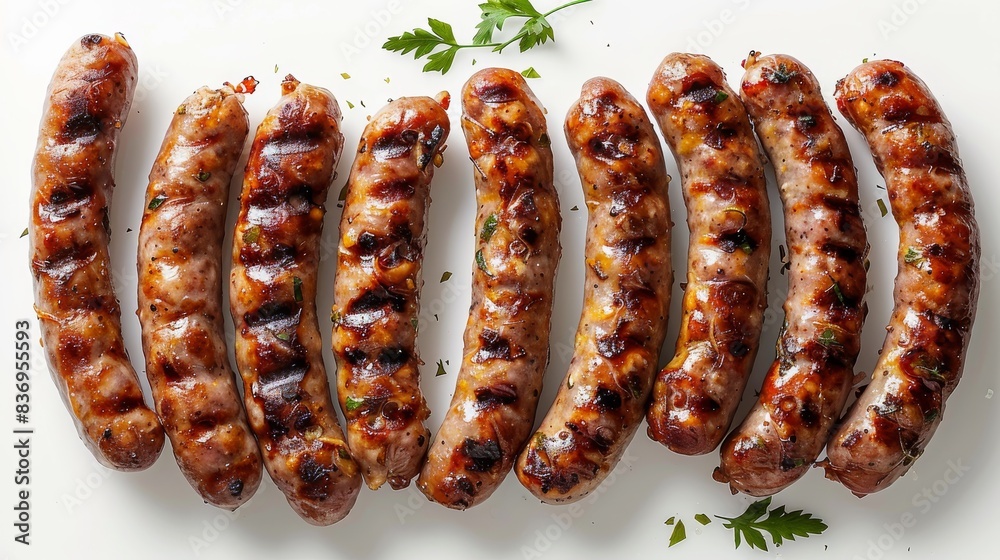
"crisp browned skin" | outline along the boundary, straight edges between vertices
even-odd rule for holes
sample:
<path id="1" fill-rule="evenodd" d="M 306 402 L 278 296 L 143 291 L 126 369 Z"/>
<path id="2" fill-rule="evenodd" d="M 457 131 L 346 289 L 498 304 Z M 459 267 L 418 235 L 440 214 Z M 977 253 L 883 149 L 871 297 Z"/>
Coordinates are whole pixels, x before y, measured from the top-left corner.
<path id="1" fill-rule="evenodd" d="M 855 170 L 844 135 L 824 101 L 816 78 L 797 59 L 783 55 L 758 56 L 751 52 L 742 84 L 742 98 L 764 147 L 774 165 L 785 216 L 785 233 L 790 258 L 788 295 L 784 303 L 785 321 L 777 342 L 777 356 L 766 375 L 758 401 L 742 424 L 727 437 L 721 448 L 721 466 L 715 471 L 716 480 L 729 483 L 732 490 L 758 496 L 774 494 L 801 477 L 821 452 L 849 396 L 866 308 L 863 299 L 866 287 L 866 233 L 861 219 Z"/>
<path id="2" fill-rule="evenodd" d="M 667 188 L 669 182 L 659 141 L 642 106 L 619 83 L 602 77 L 584 83 L 579 100 L 570 108 L 565 123 L 565 133 L 579 171 L 589 215 L 583 309 L 576 336 L 574 355 L 554 402 L 516 463 L 516 474 L 523 485 L 545 503 L 568 503 L 578 500 L 597 488 L 615 467 L 640 424 L 646 408 L 666 330 L 673 274 L 670 259 L 670 215 Z"/>
<path id="3" fill-rule="evenodd" d="M 451 405 L 418 479 L 418 486 L 430 499 L 452 508 L 464 509 L 482 502 L 500 485 L 530 435 L 547 359 L 554 280 L 560 252 L 558 236 L 561 225 L 558 197 L 553 184 L 552 156 L 543 110 L 520 74 L 506 69 L 489 68 L 475 73 L 463 87 L 463 128 L 473 161 L 478 207 L 472 302 L 464 339 L 464 357 Z"/>
<path id="4" fill-rule="evenodd" d="M 218 90 L 203 87 L 184 100 L 175 113 L 149 177 L 138 247 L 138 309 L 148 377 L 158 413 L 172 445 L 175 458 L 183 474 L 205 501 L 220 508 L 234 509 L 254 495 L 261 478 L 261 460 L 257 444 L 247 424 L 228 357 L 223 324 L 222 297 L 222 247 L 230 183 L 248 133 L 248 121 L 241 97 L 228 86 Z"/>
<path id="5" fill-rule="evenodd" d="M 444 93 L 440 103 L 428 97 L 399 98 L 373 116 L 362 135 L 350 175 L 342 220 L 333 311 L 333 347 L 338 363 L 338 397 L 347 421 L 348 442 L 369 488 L 377 489 L 387 480 L 393 489 L 405 488 L 419 471 L 427 451 L 431 432 L 423 425 L 430 413 L 419 387 L 419 359 L 415 343 L 421 283 L 421 266 L 426 236 L 425 224 L 430 202 L 430 186 L 436 164 L 440 164 L 450 126 L 446 110 L 448 96 Z"/>
<path id="6" fill-rule="evenodd" d="M 316 314 L 315 303 L 319 248 L 328 191 L 343 148 L 340 108 L 330 91 L 302 83 L 287 75 L 282 84 L 283 96 L 257 129 L 245 173 L 233 245 L 230 300 L 236 335 L 236 360 L 243 379 L 247 415 L 258 440 L 268 472 L 298 514 L 314 525 L 329 525 L 343 518 L 355 503 L 361 482 L 358 465 L 351 457 L 330 396 Z"/>
<path id="7" fill-rule="evenodd" d="M 31 266 L 35 287 L 35 306 L 50 370 L 62 397 L 73 414 L 81 438 L 103 465 L 120 470 L 139 470 L 149 467 L 158 457 L 164 442 L 163 430 L 153 411 L 144 404 L 138 377 L 129 360 L 121 334 L 120 307 L 113 288 L 109 248 L 110 232 L 109 214 L 114 184 L 113 171 L 118 138 L 127 116 L 137 79 L 137 60 L 121 34 L 114 37 L 92 34 L 77 40 L 62 58 L 49 85 L 33 167 L 29 233 Z"/>
<path id="8" fill-rule="evenodd" d="M 676 160 L 681 177 L 690 234 L 681 326 L 673 359 L 658 374 L 647 419 L 649 436 L 679 454 L 694 455 L 709 453 L 717 447 L 729 429 L 741 399 L 758 350 L 766 299 L 771 226 L 762 159 L 746 111 L 735 92 L 728 86 L 722 69 L 706 56 L 676 53 L 667 56 L 658 68 L 648 90 L 647 101 Z"/>
<path id="9" fill-rule="evenodd" d="M 878 168 L 885 179 L 892 212 L 899 225 L 898 271 L 894 292 L 895 303 L 886 338 L 869 385 L 844 418 L 827 446 L 828 460 L 823 464 L 828 478 L 838 480 L 859 496 L 882 490 L 904 474 L 922 452 L 943 418 L 945 403 L 960 380 L 977 307 L 980 267 L 980 239 L 971 195 L 951 125 L 926 85 L 900 62 L 881 60 L 863 64 L 838 83 L 835 95 L 840 112 L 866 137 Z"/>

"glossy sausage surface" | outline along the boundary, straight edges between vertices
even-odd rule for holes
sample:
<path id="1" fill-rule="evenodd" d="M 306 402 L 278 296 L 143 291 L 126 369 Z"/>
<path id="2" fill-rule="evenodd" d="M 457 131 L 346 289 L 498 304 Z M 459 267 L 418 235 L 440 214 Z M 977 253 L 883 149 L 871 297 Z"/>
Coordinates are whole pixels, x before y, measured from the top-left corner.
<path id="1" fill-rule="evenodd" d="M 898 269 L 894 291 L 894 306 L 887 335 L 869 385 L 841 422 L 827 447 L 828 459 L 824 464 L 827 477 L 841 482 L 859 497 L 886 488 L 906 472 L 923 451 L 942 420 L 946 402 L 961 378 L 977 305 L 980 280 L 980 238 L 971 191 L 959 156 L 954 130 L 925 83 L 900 62 L 881 60 L 863 64 L 838 83 L 835 95 L 840 113 L 866 137 L 879 171 L 884 176 L 893 214 L 899 226 Z"/>
<path id="2" fill-rule="evenodd" d="M 431 432 L 423 424 L 430 414 L 419 386 L 419 363 L 416 345 L 419 292 L 423 282 L 421 274 L 431 182 L 451 126 L 445 109 L 449 99 L 445 93 L 440 102 L 425 96 L 397 98 L 373 116 L 363 132 L 347 184 L 346 198 L 341 223 L 333 318 L 333 348 L 337 359 L 338 398 L 347 420 L 348 442 L 368 486 L 375 490 L 388 480 L 393 489 L 405 488 L 418 473 L 427 452 Z"/>
<path id="3" fill-rule="evenodd" d="M 552 154 L 543 109 L 519 73 L 505 69 L 490 68 L 479 71 L 469 79 L 462 90 L 463 116 L 462 124 L 473 162 L 478 209 L 473 274 L 472 306 L 464 337 L 464 356 L 452 402 L 441 427 L 431 443 L 429 455 L 418 480 L 418 487 L 432 500 L 452 508 L 465 509 L 484 501 L 502 482 L 531 433 L 535 411 L 548 358 L 554 280 L 560 252 L 558 236 L 561 225 L 558 196 L 553 184 Z"/>
<path id="4" fill-rule="evenodd" d="M 824 447 L 846 403 L 854 378 L 854 365 L 860 349 L 860 335 L 866 311 L 865 305 L 867 240 L 860 209 L 857 179 L 848 145 L 823 98 L 817 80 L 805 66 L 791 56 L 750 54 L 741 87 L 741 96 L 776 172 L 785 218 L 785 234 L 789 257 L 788 294 L 784 304 L 785 320 L 776 345 L 777 356 L 766 375 L 758 400 L 740 426 L 725 439 L 721 449 L 721 464 L 714 475 L 717 481 L 728 482 L 732 490 L 758 496 L 771 495 L 790 485 L 808 470 Z"/>
<path id="5" fill-rule="evenodd" d="M 565 121 L 565 133 L 577 165 L 589 214 L 583 310 L 577 331 L 574 355 L 554 402 L 515 465 L 518 478 L 537 498 L 550 503 L 570 503 L 591 493 L 615 467 L 642 421 L 666 330 L 671 290 L 669 182 L 659 141 L 642 106 L 618 83 L 606 78 L 594 78 L 583 85 L 580 98 L 571 107 Z"/>
<path id="6" fill-rule="evenodd" d="M 139 235 L 138 258 L 138 309 L 146 367 L 155 405 L 182 473 L 208 504 L 233 510 L 254 495 L 261 478 L 261 457 L 245 416 L 229 360 L 223 324 L 222 284 L 223 242 L 230 183 L 250 127 L 241 96 L 228 85 L 220 89 L 201 88 L 178 105 L 150 174 Z"/>
<path id="7" fill-rule="evenodd" d="M 681 325 L 673 359 L 658 374 L 647 419 L 649 437 L 684 455 L 706 454 L 716 449 L 729 429 L 744 392 L 759 346 L 766 296 L 771 237 L 771 225 L 762 158 L 744 106 L 727 83 L 722 69 L 706 56 L 675 53 L 667 56 L 658 68 L 648 89 L 647 100 L 680 170 L 690 232 Z"/>
<path id="8" fill-rule="evenodd" d="M 294 510 L 310 524 L 329 525 L 345 517 L 357 499 L 361 481 L 358 464 L 352 459 L 330 395 L 316 313 L 316 282 L 326 198 L 343 148 L 340 108 L 332 94 L 325 89 L 298 82 L 289 74 L 282 83 L 282 97 L 258 127 L 247 163 L 233 243 L 230 301 L 236 336 L 236 361 L 243 380 L 245 409 L 261 449 L 265 467 Z"/>
<path id="9" fill-rule="evenodd" d="M 137 80 L 137 59 L 123 36 L 87 35 L 74 42 L 60 61 L 48 88 L 33 165 L 29 234 L 31 265 L 35 290 L 35 305 L 49 368 L 62 397 L 73 416 L 82 440 L 103 465 L 120 470 L 141 470 L 153 465 L 164 444 L 164 431 L 152 410 L 145 405 L 138 377 L 129 360 L 122 336 L 120 307 L 114 291 L 110 255 L 110 207 L 115 184 L 113 174 L 117 144 L 131 104 Z"/>

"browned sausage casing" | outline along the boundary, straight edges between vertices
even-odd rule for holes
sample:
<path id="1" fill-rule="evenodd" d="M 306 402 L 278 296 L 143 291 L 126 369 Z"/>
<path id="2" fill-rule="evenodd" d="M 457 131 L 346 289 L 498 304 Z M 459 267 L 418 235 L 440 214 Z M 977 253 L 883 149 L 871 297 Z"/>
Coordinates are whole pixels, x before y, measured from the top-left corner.
<path id="1" fill-rule="evenodd" d="M 50 370 L 63 399 L 72 412 L 82 439 L 102 464 L 120 470 L 140 470 L 148 467 L 157 459 L 164 442 L 163 430 L 153 411 L 145 405 L 138 378 L 128 358 L 121 331 L 120 307 L 114 291 L 108 244 L 111 236 L 109 216 L 114 183 L 113 173 L 117 142 L 128 113 L 137 80 L 137 60 L 123 37 L 91 34 L 76 41 L 61 59 L 49 86 L 34 162 L 29 231 L 31 266 L 35 287 L 35 305 Z"/>
<path id="2" fill-rule="evenodd" d="M 727 83 L 722 69 L 706 56 L 675 53 L 664 58 L 649 87 L 646 99 L 676 160 L 681 175 L 690 234 L 681 326 L 673 359 L 658 374 L 647 419 L 649 436 L 679 454 L 694 455 L 709 453 L 717 447 L 729 429 L 741 399 L 757 353 L 765 308 L 771 236 L 771 225 L 762 158 L 746 112 L 740 100 Z"/>
<path id="3" fill-rule="evenodd" d="M 222 296 L 222 247 L 230 183 L 248 133 L 248 121 L 241 95 L 228 86 L 215 90 L 203 87 L 184 100 L 175 113 L 150 175 L 139 236 L 138 261 L 138 309 L 148 377 L 159 416 L 170 439 L 176 460 L 183 474 L 205 501 L 220 508 L 234 509 L 254 495 L 261 479 L 261 460 L 257 444 L 247 424 L 228 356 L 223 325 Z"/>
<path id="4" fill-rule="evenodd" d="M 298 514 L 314 525 L 329 525 L 343 518 L 355 503 L 362 482 L 357 463 L 352 459 L 334 410 L 322 357 L 322 345 L 315 309 L 316 282 L 321 235 L 328 191 L 344 146 L 339 124 L 342 116 L 336 100 L 328 90 L 299 82 L 289 74 L 282 83 L 283 97 L 258 126 L 247 164 L 234 236 L 230 294 L 231 313 L 235 324 L 237 365 L 243 378 L 245 404 L 250 424 L 257 436 L 267 471 Z"/>
<path id="5" fill-rule="evenodd" d="M 333 347 L 338 363 L 338 397 L 347 421 L 348 442 L 369 487 L 377 490 L 387 479 L 393 489 L 405 488 L 419 471 L 431 436 L 423 422 L 430 416 L 419 386 L 419 359 L 415 345 L 423 253 L 426 236 L 425 223 L 430 201 L 430 184 L 450 129 L 446 108 L 430 97 L 413 97 L 394 100 L 371 119 L 363 133 L 347 185 L 346 199 L 340 226 L 340 240 L 333 312 Z"/>
<path id="6" fill-rule="evenodd" d="M 898 273 L 895 282 L 895 303 L 886 338 L 869 385 L 845 417 L 827 447 L 826 477 L 840 481 L 859 497 L 885 488 L 905 473 L 925 447 L 941 421 L 946 401 L 960 381 L 978 300 L 980 265 L 980 239 L 971 195 L 951 125 L 926 85 L 908 68 L 896 61 L 881 60 L 860 65 L 838 84 L 835 94 L 840 112 L 866 137 L 880 173 L 884 176 L 892 210 L 899 227 Z"/>
<path id="7" fill-rule="evenodd" d="M 751 52 L 742 83 L 742 98 L 760 139 L 774 165 L 785 216 L 785 233 L 790 258 L 788 295 L 784 303 L 785 321 L 777 342 L 777 356 L 766 375 L 758 400 L 742 424 L 727 437 L 721 448 L 721 466 L 715 471 L 716 480 L 729 483 L 732 490 L 758 496 L 774 494 L 800 478 L 820 454 L 847 400 L 854 377 L 854 366 L 860 347 L 860 336 L 865 314 L 867 240 L 860 210 L 856 173 L 844 135 L 835 122 L 813 74 L 796 59 L 783 55 L 758 56 Z"/>
<path id="8" fill-rule="evenodd" d="M 578 500 L 597 488 L 618 462 L 642 421 L 666 330 L 671 290 L 669 182 L 659 141 L 642 106 L 618 83 L 602 77 L 585 82 L 579 99 L 571 108 L 565 120 L 565 133 L 578 168 L 589 213 L 583 310 L 575 339 L 575 353 L 553 404 L 518 460 L 515 472 L 522 484 L 536 496 L 547 503 L 568 503 Z"/>
<path id="9" fill-rule="evenodd" d="M 482 502 L 501 484 L 530 434 L 547 358 L 554 281 L 560 250 L 558 236 L 561 225 L 558 197 L 553 184 L 552 156 L 543 110 L 520 74 L 506 69 L 489 68 L 475 73 L 463 87 L 463 128 L 473 161 L 478 207 L 472 303 L 464 338 L 464 356 L 451 406 L 432 444 L 417 485 L 433 501 L 462 510 Z"/>

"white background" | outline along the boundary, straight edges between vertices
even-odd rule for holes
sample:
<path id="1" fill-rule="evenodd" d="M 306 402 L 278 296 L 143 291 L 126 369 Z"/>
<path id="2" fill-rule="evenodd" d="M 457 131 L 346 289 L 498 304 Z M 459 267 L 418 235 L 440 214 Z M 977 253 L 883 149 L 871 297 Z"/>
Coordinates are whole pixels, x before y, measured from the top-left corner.
<path id="1" fill-rule="evenodd" d="M 548 110 L 564 224 L 552 338 L 552 358 L 540 407 L 547 408 L 566 369 L 581 305 L 585 214 L 581 191 L 561 130 L 563 116 L 585 79 L 602 74 L 618 79 L 641 100 L 653 70 L 668 51 L 703 51 L 725 67 L 734 86 L 742 75 L 739 63 L 750 49 L 793 54 L 813 69 L 830 100 L 835 82 L 867 56 L 904 60 L 932 87 L 957 131 L 983 234 L 982 297 L 963 382 L 949 402 L 942 428 L 909 474 L 885 492 L 859 500 L 815 468 L 773 502 L 812 512 L 830 524 L 826 533 L 777 548 L 783 557 L 916 558 L 975 556 L 994 543 L 1000 487 L 994 479 L 1000 463 L 995 437 L 1000 425 L 996 343 L 1000 196 L 996 188 L 997 122 L 989 106 L 1000 87 L 997 3 L 934 0 L 860 1 L 815 4 L 797 1 L 632 2 L 596 0 L 555 19 L 557 42 L 523 54 L 462 51 L 449 75 L 421 74 L 422 63 L 381 50 L 382 41 L 435 17 L 453 23 L 459 39 L 471 39 L 479 14 L 475 1 L 269 2 L 245 0 L 175 1 L 162 3 L 4 0 L 0 22 L 0 72 L 6 77 L 0 123 L 5 138 L 0 155 L 0 257 L 6 269 L 0 327 L 0 423 L 0 558 L 387 558 L 410 554 L 418 558 L 571 558 L 609 556 L 747 558 L 764 556 L 744 546 L 735 552 L 732 534 L 717 520 L 705 528 L 693 521 L 695 513 L 736 516 L 751 502 L 710 479 L 718 456 L 680 457 L 647 439 L 644 425 L 627 452 L 625 465 L 592 497 L 573 509 L 541 505 L 510 476 L 486 504 L 459 513 L 428 502 L 417 490 L 363 492 L 350 516 L 335 526 L 315 529 L 299 519 L 267 479 L 254 498 L 232 515 L 203 504 L 181 476 L 167 446 L 156 465 L 142 473 L 120 474 L 100 467 L 80 442 L 44 366 L 33 311 L 26 239 L 19 237 L 28 220 L 29 172 L 46 85 L 60 56 L 79 35 L 123 31 L 140 59 L 140 88 L 121 138 L 113 212 L 113 263 L 128 347 L 142 377 L 143 369 L 136 315 L 136 245 L 146 179 L 174 107 L 195 88 L 254 75 L 262 83 L 246 103 L 253 128 L 276 100 L 284 74 L 331 89 L 342 102 L 347 149 L 328 207 L 318 316 L 331 304 L 339 210 L 335 203 L 367 116 L 392 97 L 451 91 L 455 96 L 472 71 L 487 65 L 534 66 L 542 77 L 529 83 Z M 434 180 L 419 342 L 432 431 L 440 424 L 456 379 L 469 300 L 475 204 L 466 146 L 456 125 L 445 162 Z M 847 131 L 860 179 L 871 250 L 870 308 L 858 371 L 871 371 L 891 308 L 897 233 L 892 217 L 880 217 L 876 200 L 886 194 L 859 134 Z M 33 336 L 31 491 L 31 546 L 14 543 L 13 323 L 29 318 Z M 744 411 L 772 357 L 786 277 L 776 274 L 777 244 L 784 240 L 772 179 L 772 214 L 776 217 L 768 322 Z M 674 269 L 682 280 L 687 236 L 678 180 L 672 183 Z M 671 515 L 686 521 L 689 539 L 668 551 Z M 676 287 L 664 361 L 671 355 L 679 318 L 680 289 Z M 437 359 L 450 360 L 446 376 L 434 377 Z M 456 98 L 449 115 L 456 124 L 461 106 Z M 555 0 L 536 0 L 543 11 L 557 5 Z M 444 270 L 455 273 L 448 282 L 438 283 Z"/>

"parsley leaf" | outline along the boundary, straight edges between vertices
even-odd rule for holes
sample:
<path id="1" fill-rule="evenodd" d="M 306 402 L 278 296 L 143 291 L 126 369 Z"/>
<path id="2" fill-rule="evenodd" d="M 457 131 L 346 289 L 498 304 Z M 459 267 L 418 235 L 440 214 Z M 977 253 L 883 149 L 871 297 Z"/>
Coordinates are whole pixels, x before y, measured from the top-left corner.
<path id="1" fill-rule="evenodd" d="M 527 0 L 487 0 L 479 5 L 481 20 L 476 26 L 477 31 L 470 44 L 459 43 L 450 24 L 428 17 L 428 29 L 417 28 L 388 38 L 381 48 L 404 55 L 412 52 L 415 59 L 427 57 L 427 62 L 423 68 L 424 72 L 436 71 L 443 74 L 449 71 L 459 50 L 471 48 L 490 48 L 494 52 L 499 52 L 516 41 L 521 52 L 555 39 L 553 26 L 546 18 L 559 10 L 593 0 L 572 0 L 545 13 L 540 12 Z M 494 32 L 502 29 L 504 24 L 511 18 L 525 19 L 517 33 L 506 42 L 494 42 Z"/>
<path id="2" fill-rule="evenodd" d="M 823 533 L 828 527 L 822 520 L 800 510 L 786 512 L 784 505 L 768 511 L 771 500 L 771 496 L 752 503 L 742 515 L 734 518 L 715 516 L 725 521 L 723 527 L 734 530 L 735 546 L 739 548 L 743 539 L 749 544 L 751 549 L 756 548 L 766 551 L 768 550 L 763 531 L 770 533 L 773 546 L 782 546 L 784 539 L 795 540 L 795 536 L 802 537 Z M 766 518 L 760 519 L 766 514 Z"/>
<path id="3" fill-rule="evenodd" d="M 437 370 L 435 376 L 436 377 L 442 376 L 447 374 L 447 370 L 446 372 L 444 365 L 443 360 L 439 359 L 437 362 Z"/>

